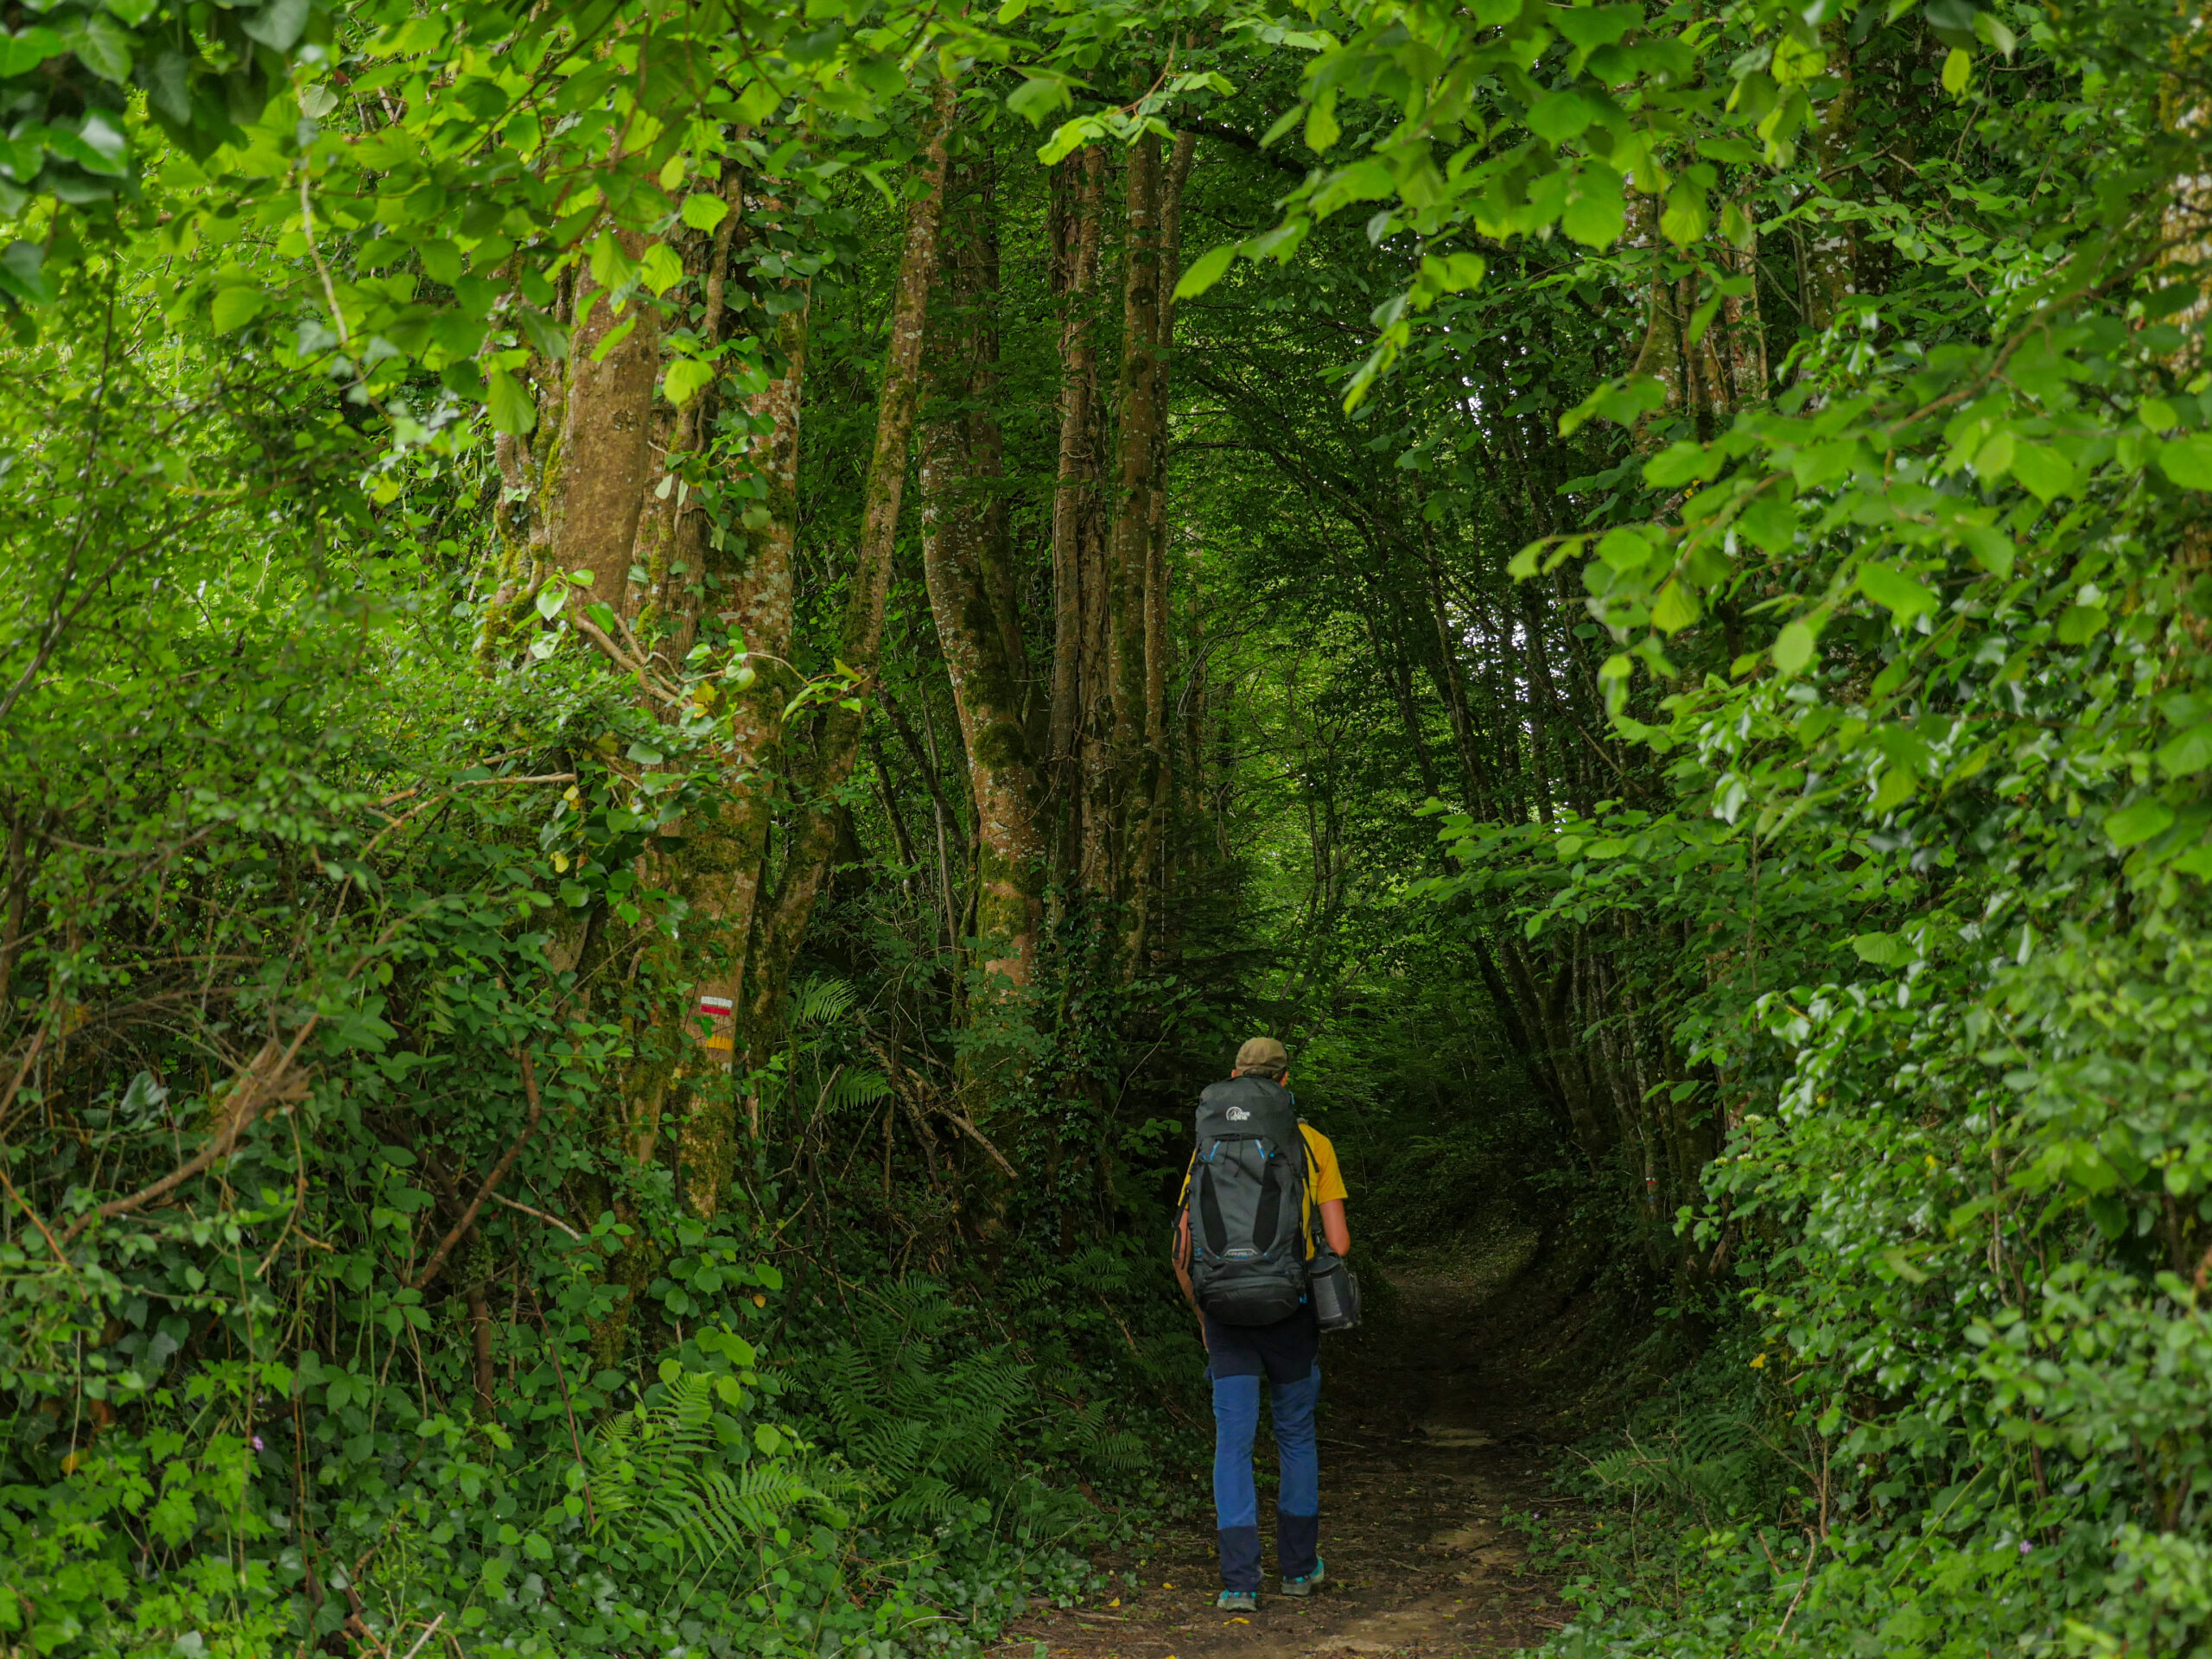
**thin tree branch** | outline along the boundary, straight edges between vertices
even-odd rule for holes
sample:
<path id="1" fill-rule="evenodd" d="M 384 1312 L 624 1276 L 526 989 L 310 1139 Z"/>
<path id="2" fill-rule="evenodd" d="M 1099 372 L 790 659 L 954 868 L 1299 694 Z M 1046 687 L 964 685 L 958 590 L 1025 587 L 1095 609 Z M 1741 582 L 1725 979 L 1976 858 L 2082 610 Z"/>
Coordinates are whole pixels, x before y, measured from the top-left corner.
<path id="1" fill-rule="evenodd" d="M 298 1099 L 306 1090 L 306 1080 L 291 1073 L 292 1063 L 302 1044 L 320 1022 L 320 1014 L 309 1017 L 288 1048 L 270 1064 L 276 1047 L 274 1039 L 269 1041 L 241 1075 L 224 1104 L 225 1122 L 201 1152 L 169 1174 L 132 1194 L 111 1201 L 83 1216 L 61 1236 L 64 1245 L 73 1242 L 97 1219 L 111 1219 L 132 1212 L 162 1197 L 232 1154 L 265 1103 Z"/>
<path id="2" fill-rule="evenodd" d="M 471 1230 L 484 1202 L 495 1196 L 495 1190 L 530 1140 L 542 1116 L 542 1100 L 535 1079 L 533 1061 L 527 1049 L 518 1047 L 514 1052 L 519 1062 L 524 1090 L 530 1109 L 522 1133 L 492 1169 L 473 1198 L 410 1287 L 418 1291 L 427 1287 L 442 1269 L 453 1249 Z"/>

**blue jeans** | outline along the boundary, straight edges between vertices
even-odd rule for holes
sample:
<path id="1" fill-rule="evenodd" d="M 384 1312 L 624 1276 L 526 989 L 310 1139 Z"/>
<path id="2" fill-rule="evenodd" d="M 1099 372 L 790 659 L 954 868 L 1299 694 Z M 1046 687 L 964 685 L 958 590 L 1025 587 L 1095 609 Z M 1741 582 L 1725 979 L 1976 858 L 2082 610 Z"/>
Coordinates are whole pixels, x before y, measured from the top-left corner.
<path id="1" fill-rule="evenodd" d="M 1213 1379 L 1217 1439 L 1214 1480 L 1223 1583 L 1227 1590 L 1256 1592 L 1261 1582 L 1260 1538 L 1252 1455 L 1257 1431 L 1262 1378 L 1253 1375 Z M 1285 1578 L 1303 1578 L 1315 1570 L 1318 1559 L 1319 1464 L 1315 1419 L 1320 1379 L 1318 1366 L 1307 1378 L 1297 1383 L 1268 1385 L 1281 1473 L 1277 1512 L 1278 1568 Z"/>

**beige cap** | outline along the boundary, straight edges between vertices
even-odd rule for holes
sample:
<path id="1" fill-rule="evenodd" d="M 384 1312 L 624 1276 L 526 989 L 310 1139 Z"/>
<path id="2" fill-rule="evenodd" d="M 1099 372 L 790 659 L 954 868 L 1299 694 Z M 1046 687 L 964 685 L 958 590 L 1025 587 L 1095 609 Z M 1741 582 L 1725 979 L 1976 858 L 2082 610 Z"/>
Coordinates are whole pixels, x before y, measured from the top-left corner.
<path id="1" fill-rule="evenodd" d="M 1287 1067 L 1288 1058 L 1284 1045 L 1272 1037 L 1255 1037 L 1243 1043 L 1236 1056 L 1235 1069 L 1239 1071 L 1261 1067 Z"/>

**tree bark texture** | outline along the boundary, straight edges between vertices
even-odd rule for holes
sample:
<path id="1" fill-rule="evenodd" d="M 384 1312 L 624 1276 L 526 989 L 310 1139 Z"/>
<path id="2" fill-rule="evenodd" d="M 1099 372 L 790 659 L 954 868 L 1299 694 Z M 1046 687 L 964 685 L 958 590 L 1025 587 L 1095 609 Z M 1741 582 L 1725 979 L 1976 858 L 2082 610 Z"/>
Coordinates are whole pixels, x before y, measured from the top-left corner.
<path id="1" fill-rule="evenodd" d="M 861 525 L 840 626 L 838 659 L 864 676 L 873 676 L 877 662 L 919 386 L 927 297 L 935 267 L 944 206 L 949 131 L 954 111 L 954 87 L 947 81 L 936 92 L 927 140 L 917 164 L 922 189 L 907 208 Z M 756 907 L 740 1011 L 752 1045 L 759 1051 L 773 1037 L 789 975 L 834 855 L 838 830 L 834 795 L 850 776 L 867 717 L 864 687 L 853 709 L 834 702 L 814 716 L 810 753 L 788 746 L 786 767 L 796 801 L 775 893 Z"/>
<path id="2" fill-rule="evenodd" d="M 1073 883 L 1093 861 L 1086 854 L 1090 815 L 1085 811 L 1094 747 L 1089 705 L 1096 673 L 1091 637 L 1100 600 L 1096 574 L 1101 567 L 1103 532 L 1099 479 L 1103 417 L 1100 402 L 1095 308 L 1104 212 L 1106 157 L 1103 145 L 1090 145 L 1062 163 L 1054 178 L 1054 276 L 1062 305 L 1060 341 L 1060 422 L 1052 526 L 1054 639 L 1047 754 L 1055 819 L 1055 859 L 1062 881 Z"/>
<path id="3" fill-rule="evenodd" d="M 618 313 L 612 292 L 580 276 L 575 306 L 582 318 L 572 331 L 559 433 L 543 466 L 546 527 L 553 582 L 588 572 L 590 582 L 570 584 L 567 606 L 573 614 L 592 602 L 605 601 L 620 614 L 626 613 L 629 571 L 650 473 L 653 397 L 660 357 L 658 309 L 653 299 L 641 292 L 631 294 Z M 634 258 L 643 251 L 642 239 L 626 235 L 623 251 Z"/>
<path id="4" fill-rule="evenodd" d="M 1179 133 L 1157 186 L 1157 247 L 1153 272 L 1155 306 L 1153 371 L 1152 455 L 1147 510 L 1144 582 L 1141 614 L 1145 671 L 1143 749 L 1131 809 L 1142 814 L 1132 821 L 1130 871 L 1131 968 L 1142 969 L 1158 941 L 1165 903 L 1173 786 L 1168 709 L 1172 673 L 1171 600 L 1167 477 L 1169 397 L 1175 309 L 1174 288 L 1179 278 L 1181 201 L 1195 151 L 1196 134 Z"/>
<path id="5" fill-rule="evenodd" d="M 1010 574 L 1003 488 L 1001 439 L 995 413 L 998 284 L 995 180 L 988 159 L 963 167 L 952 184 L 932 305 L 920 478 L 924 568 L 927 589 L 963 741 L 976 823 L 976 937 L 983 973 L 1020 988 L 1030 983 L 1042 906 L 1044 843 L 1039 820 L 1040 776 L 1027 709 L 1026 660 Z"/>
<path id="6" fill-rule="evenodd" d="M 1108 555 L 1110 616 L 1107 644 L 1111 703 L 1111 764 L 1106 800 L 1095 803 L 1115 828 L 1109 892 L 1135 906 L 1138 893 L 1140 836 L 1131 831 L 1148 817 L 1151 779 L 1145 742 L 1147 723 L 1146 587 L 1149 571 L 1152 505 L 1160 453 L 1160 243 L 1161 160 L 1158 138 L 1148 135 L 1130 148 L 1127 162 L 1123 260 L 1123 340 L 1116 390 L 1114 504 Z M 1133 912 L 1127 926 L 1132 942 L 1139 927 Z"/>

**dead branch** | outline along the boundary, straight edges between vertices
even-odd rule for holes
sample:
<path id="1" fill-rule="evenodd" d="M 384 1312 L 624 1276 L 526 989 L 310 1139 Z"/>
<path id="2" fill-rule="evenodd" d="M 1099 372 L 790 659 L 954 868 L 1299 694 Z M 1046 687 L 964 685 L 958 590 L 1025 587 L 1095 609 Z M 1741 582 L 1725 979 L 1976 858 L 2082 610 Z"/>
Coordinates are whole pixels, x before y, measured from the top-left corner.
<path id="1" fill-rule="evenodd" d="M 474 1197 L 410 1287 L 421 1291 L 438 1274 L 454 1247 L 468 1234 L 483 1204 L 494 1196 L 495 1191 L 533 1134 L 542 1115 L 542 1100 L 535 1080 L 533 1062 L 528 1050 L 518 1048 L 515 1052 L 519 1063 L 524 1094 L 530 1109 L 521 1134 L 494 1166 Z"/>
<path id="2" fill-rule="evenodd" d="M 150 1205 L 232 1154 L 245 1132 L 267 1106 L 296 1103 L 306 1095 L 309 1078 L 292 1067 L 298 1051 L 321 1019 L 311 1015 L 287 1048 L 279 1051 L 275 1039 L 270 1039 L 237 1077 L 220 1107 L 220 1122 L 202 1151 L 166 1176 L 126 1197 L 115 1199 L 83 1216 L 62 1234 L 63 1245 L 72 1243 L 96 1219 L 112 1219 Z"/>

